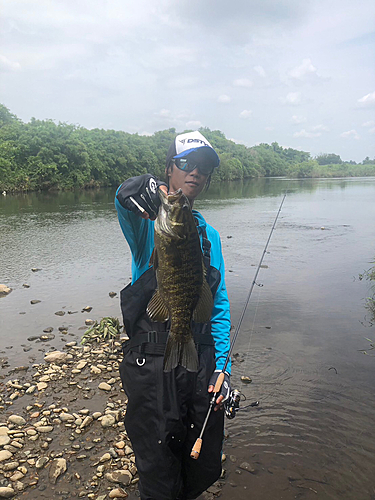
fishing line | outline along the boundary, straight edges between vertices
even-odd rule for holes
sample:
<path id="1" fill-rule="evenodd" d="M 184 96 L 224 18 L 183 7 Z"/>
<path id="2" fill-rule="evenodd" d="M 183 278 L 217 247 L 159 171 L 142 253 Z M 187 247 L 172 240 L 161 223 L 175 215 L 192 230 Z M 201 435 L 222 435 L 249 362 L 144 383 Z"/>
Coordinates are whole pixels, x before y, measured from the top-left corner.
<path id="1" fill-rule="evenodd" d="M 252 283 L 235 331 L 232 341 L 231 340 L 229 351 L 223 368 L 217 379 L 215 384 L 207 413 L 200 433 L 190 453 L 191 458 L 198 459 L 200 454 L 201 448 L 203 441 L 203 435 L 210 415 L 215 405 L 217 397 L 221 389 L 221 387 L 224 381 L 225 373 L 228 364 L 244 317 L 254 287 L 256 283 L 257 277 L 265 255 L 272 235 L 274 230 L 285 199 L 288 191 L 286 190 L 281 202 L 266 243 Z M 234 401 L 234 405 L 238 405 L 240 396 L 239 391 L 234 390 L 236 401 Z"/>
<path id="2" fill-rule="evenodd" d="M 258 283 L 258 288 L 257 299 L 252 325 L 250 332 L 247 350 L 245 351 L 246 353 L 245 359 L 244 364 L 243 362 L 244 367 L 242 371 L 242 376 L 246 376 L 246 370 L 248 366 L 250 348 L 253 335 L 255 327 L 255 323 L 258 309 L 260 301 L 260 286 Z"/>

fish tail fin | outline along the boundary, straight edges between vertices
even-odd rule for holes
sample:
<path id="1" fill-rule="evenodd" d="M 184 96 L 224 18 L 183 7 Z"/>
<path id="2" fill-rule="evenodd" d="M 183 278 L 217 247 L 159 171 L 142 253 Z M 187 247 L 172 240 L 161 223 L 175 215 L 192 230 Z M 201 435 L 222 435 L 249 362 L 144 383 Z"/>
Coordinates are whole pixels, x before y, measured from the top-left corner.
<path id="1" fill-rule="evenodd" d="M 169 335 L 165 351 L 164 360 L 164 371 L 168 372 L 177 367 L 179 364 L 186 368 L 189 371 L 196 372 L 198 369 L 198 356 L 193 339 L 192 338 L 187 342 L 181 342 L 177 341 L 173 335 Z"/>

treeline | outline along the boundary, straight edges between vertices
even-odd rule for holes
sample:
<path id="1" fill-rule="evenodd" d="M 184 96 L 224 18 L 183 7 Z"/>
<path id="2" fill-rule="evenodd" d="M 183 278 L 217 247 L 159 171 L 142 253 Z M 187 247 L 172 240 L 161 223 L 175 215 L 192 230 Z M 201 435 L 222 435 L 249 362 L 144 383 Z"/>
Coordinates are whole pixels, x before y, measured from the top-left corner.
<path id="1" fill-rule="evenodd" d="M 149 172 L 163 178 L 164 174 L 166 153 L 177 132 L 173 128 L 155 133 L 151 136 L 141 136 L 120 131 L 96 129 L 89 130 L 79 126 L 63 123 L 56 124 L 53 120 L 37 120 L 32 118 L 29 123 L 24 123 L 4 106 L 0 104 L 0 191 L 23 191 L 84 188 L 119 185 L 125 178 Z M 282 147 L 275 142 L 270 145 L 262 144 L 249 148 L 226 139 L 222 132 L 203 128 L 200 129 L 220 155 L 221 160 L 220 167 L 214 172 L 213 181 L 221 181 L 268 176 L 282 176 L 307 177 L 318 176 L 375 175 L 375 162 L 368 159 L 368 163 L 357 167 L 354 162 L 346 163 L 324 164 L 324 158 L 311 159 L 310 153 Z"/>

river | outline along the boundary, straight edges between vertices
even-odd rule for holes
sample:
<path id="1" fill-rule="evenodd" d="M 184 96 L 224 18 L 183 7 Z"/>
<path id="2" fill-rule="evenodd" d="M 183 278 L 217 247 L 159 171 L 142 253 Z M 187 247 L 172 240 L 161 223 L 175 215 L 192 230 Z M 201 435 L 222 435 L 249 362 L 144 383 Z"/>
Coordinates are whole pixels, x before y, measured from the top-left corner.
<path id="1" fill-rule="evenodd" d="M 239 388 L 246 399 L 242 407 L 259 400 L 259 406 L 241 409 L 235 419 L 226 423 L 226 480 L 221 493 L 222 499 L 349 499 L 375 499 L 375 406 L 374 401 L 375 359 L 359 351 L 370 346 L 366 338 L 375 339 L 375 327 L 371 325 L 364 304 L 369 291 L 368 283 L 358 279 L 360 273 L 370 268 L 375 255 L 375 178 L 310 180 L 262 179 L 240 183 L 213 185 L 195 206 L 221 234 L 226 267 L 226 281 L 231 304 L 232 324 L 236 325 L 284 192 L 288 193 L 260 273 L 248 308 L 234 352 L 238 355 L 233 367 L 232 385 Z M 104 316 L 120 316 L 118 296 L 111 298 L 109 292 L 118 292 L 130 280 L 130 253 L 120 230 L 113 204 L 114 189 L 96 191 L 0 196 L 0 281 L 14 289 L 9 295 L 0 299 L 0 360 L 4 377 L 10 367 L 41 361 L 44 352 L 52 347 L 61 348 L 65 340 L 76 340 L 82 335 L 85 318 L 99 319 Z M 40 335 L 45 327 L 52 327 L 55 338 L 48 342 L 27 341 L 30 337 Z M 240 380 L 241 375 L 250 376 L 252 383 L 245 386 Z M 62 326 L 68 327 L 68 335 L 62 336 L 57 329 Z M 240 468 L 244 461 L 250 464 L 251 471 Z M 91 313 L 81 312 L 84 306 L 93 306 Z"/>

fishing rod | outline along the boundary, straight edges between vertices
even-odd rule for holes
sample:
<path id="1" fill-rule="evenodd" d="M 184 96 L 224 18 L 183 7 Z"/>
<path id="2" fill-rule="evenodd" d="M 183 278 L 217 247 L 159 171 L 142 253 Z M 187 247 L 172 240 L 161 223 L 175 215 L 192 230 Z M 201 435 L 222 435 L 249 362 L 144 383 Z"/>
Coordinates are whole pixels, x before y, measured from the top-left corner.
<path id="1" fill-rule="evenodd" d="M 281 202 L 270 232 L 260 260 L 244 306 L 239 320 L 232 340 L 230 344 L 230 348 L 223 367 L 216 381 L 214 388 L 213 393 L 205 419 L 200 433 L 190 453 L 190 457 L 194 459 L 198 459 L 203 441 L 203 435 L 210 415 L 215 405 L 216 399 L 220 391 L 225 375 L 225 371 L 229 362 L 243 319 L 254 287 L 256 283 L 257 277 L 269 244 L 285 199 L 287 194 L 286 190 Z M 229 418 L 233 418 L 239 407 L 240 393 L 238 390 L 234 390 L 230 398 L 232 407 L 229 411 Z M 253 406 L 257 406 L 255 402 Z"/>

